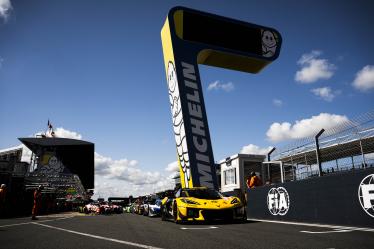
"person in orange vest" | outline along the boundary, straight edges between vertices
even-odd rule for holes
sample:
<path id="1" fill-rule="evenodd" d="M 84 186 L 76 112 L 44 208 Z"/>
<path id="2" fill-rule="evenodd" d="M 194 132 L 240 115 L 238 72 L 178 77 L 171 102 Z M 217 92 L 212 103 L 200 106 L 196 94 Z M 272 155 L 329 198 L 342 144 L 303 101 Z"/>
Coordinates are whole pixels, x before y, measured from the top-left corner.
<path id="1" fill-rule="evenodd" d="M 247 179 L 247 187 L 250 188 L 254 188 L 258 186 L 262 186 L 262 181 L 259 176 L 256 175 L 255 172 L 251 172 L 250 176 L 251 177 Z"/>
<path id="2" fill-rule="evenodd" d="M 39 185 L 39 186 L 34 192 L 34 203 L 32 211 L 32 220 L 37 220 L 36 215 L 37 215 L 40 208 L 41 202 L 41 195 L 42 197 L 41 191 L 43 190 L 43 186 Z"/>
<path id="3" fill-rule="evenodd" d="M 0 217 L 5 216 L 6 210 L 5 211 L 6 199 L 6 184 L 1 184 L 0 191 Z"/>

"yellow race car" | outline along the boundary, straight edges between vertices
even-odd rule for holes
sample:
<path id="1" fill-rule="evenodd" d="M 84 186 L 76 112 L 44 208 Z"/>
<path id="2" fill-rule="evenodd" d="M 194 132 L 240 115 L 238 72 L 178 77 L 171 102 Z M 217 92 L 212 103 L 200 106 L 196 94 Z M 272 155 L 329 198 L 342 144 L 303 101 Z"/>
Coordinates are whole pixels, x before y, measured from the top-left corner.
<path id="1" fill-rule="evenodd" d="M 224 220 L 232 221 L 236 220 L 243 221 L 247 219 L 245 207 L 238 197 L 226 197 L 217 191 L 215 190 L 203 187 L 195 187 L 193 188 L 187 188 L 179 189 L 174 196 L 166 197 L 162 200 L 161 209 L 161 214 L 162 220 L 172 219 L 177 223 L 181 223 L 187 221 L 201 221 Z"/>

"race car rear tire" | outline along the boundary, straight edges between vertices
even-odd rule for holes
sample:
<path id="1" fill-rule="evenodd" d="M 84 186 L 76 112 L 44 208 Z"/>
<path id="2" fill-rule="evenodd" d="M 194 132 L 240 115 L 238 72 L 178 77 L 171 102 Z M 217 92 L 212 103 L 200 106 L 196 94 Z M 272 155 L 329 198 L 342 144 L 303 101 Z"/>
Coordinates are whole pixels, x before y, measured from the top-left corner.
<path id="1" fill-rule="evenodd" d="M 146 209 L 144 206 L 143 216 L 148 216 L 148 212 L 147 214 Z"/>
<path id="2" fill-rule="evenodd" d="M 247 213 L 245 209 L 244 212 L 241 222 L 244 223 L 248 222 L 247 221 Z"/>
<path id="3" fill-rule="evenodd" d="M 174 202 L 173 208 L 173 212 L 174 220 L 176 224 L 181 224 L 181 222 L 182 221 L 178 220 L 179 214 L 179 210 L 176 202 Z"/>
<path id="4" fill-rule="evenodd" d="M 161 212 L 161 217 L 162 221 L 166 221 L 166 207 L 163 205 L 162 204 L 160 208 Z"/>

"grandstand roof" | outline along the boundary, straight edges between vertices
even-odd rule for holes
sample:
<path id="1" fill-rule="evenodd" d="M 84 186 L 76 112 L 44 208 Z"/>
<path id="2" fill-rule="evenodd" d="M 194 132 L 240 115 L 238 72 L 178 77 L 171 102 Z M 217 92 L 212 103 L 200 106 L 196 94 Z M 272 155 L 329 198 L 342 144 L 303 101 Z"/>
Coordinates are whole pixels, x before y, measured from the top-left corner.
<path id="1" fill-rule="evenodd" d="M 55 137 L 51 138 L 47 137 L 49 138 L 19 138 L 19 140 L 23 143 L 31 150 L 36 146 L 44 146 L 42 147 L 50 146 L 63 146 L 82 145 L 93 145 L 93 143 L 88 142 L 81 140 L 72 139 L 64 138 L 59 138 Z"/>
<path id="2" fill-rule="evenodd" d="M 5 149 L 1 149 L 0 151 L 0 155 L 2 154 L 6 154 L 13 153 L 17 151 L 22 150 L 22 146 L 17 146 L 8 148 Z"/>
<path id="3" fill-rule="evenodd" d="M 320 149 L 321 158 L 321 162 L 331 161 L 336 159 L 357 156 L 362 154 L 361 150 L 360 141 L 364 150 L 366 154 L 374 153 L 374 136 L 361 139 L 356 139 L 348 141 L 338 143 L 330 144 L 326 146 L 322 146 Z M 288 153 L 283 155 L 279 155 L 275 160 L 285 162 L 291 162 L 294 164 L 303 164 L 307 163 L 309 165 L 317 163 L 315 146 L 308 146 L 301 148 L 296 148 Z"/>
<path id="4" fill-rule="evenodd" d="M 78 175 L 83 185 L 87 189 L 94 188 L 94 144 L 86 141 L 72 139 L 62 138 L 51 138 L 18 138 L 23 143 L 34 153 L 38 156 L 44 150 L 51 150 L 55 152 L 57 158 L 59 158 L 64 165 L 66 167 L 74 174 Z"/>

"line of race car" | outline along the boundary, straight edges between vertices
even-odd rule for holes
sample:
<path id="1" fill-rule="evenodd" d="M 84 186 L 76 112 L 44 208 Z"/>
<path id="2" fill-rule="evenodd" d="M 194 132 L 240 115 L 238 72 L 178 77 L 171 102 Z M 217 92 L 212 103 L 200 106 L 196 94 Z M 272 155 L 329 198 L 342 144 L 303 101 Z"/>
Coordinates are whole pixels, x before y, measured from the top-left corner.
<path id="1" fill-rule="evenodd" d="M 143 198 L 137 198 L 134 202 L 123 207 L 123 212 L 153 217 L 159 216 L 163 220 L 171 220 L 177 223 L 181 223 L 193 221 L 212 221 L 216 220 L 235 221 L 246 221 L 247 217 L 244 202 L 237 197 L 233 196 L 228 197 L 224 196 L 219 192 L 215 190 L 202 187 L 197 187 L 193 188 L 187 188 L 179 189 L 175 192 L 165 192 L 164 196 L 150 195 Z M 108 203 L 93 203 L 85 206 L 82 211 L 86 213 L 106 214 L 117 213 L 121 213 L 119 206 Z"/>
<path id="2" fill-rule="evenodd" d="M 114 213 L 118 214 L 123 213 L 123 208 L 121 205 L 117 205 L 110 202 L 92 202 L 84 206 L 79 207 L 78 211 L 81 213 L 90 214 L 114 214 Z"/>

